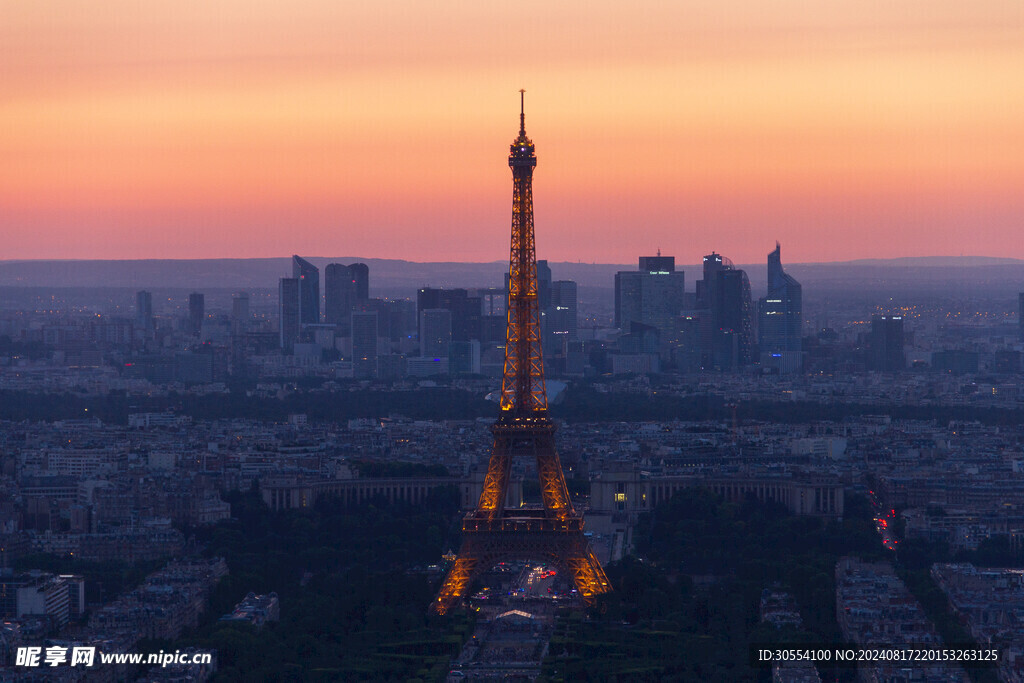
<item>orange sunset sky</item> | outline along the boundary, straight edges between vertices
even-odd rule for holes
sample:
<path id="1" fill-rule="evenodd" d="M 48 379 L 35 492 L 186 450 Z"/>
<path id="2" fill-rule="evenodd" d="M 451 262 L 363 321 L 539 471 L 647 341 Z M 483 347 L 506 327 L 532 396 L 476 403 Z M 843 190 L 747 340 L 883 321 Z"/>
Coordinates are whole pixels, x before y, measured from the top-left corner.
<path id="1" fill-rule="evenodd" d="M 388 2 L 219 0 L 51 2 L 0 1 L 0 259 L 263 257 L 289 255 L 400 258 L 412 260 L 496 261 L 507 258 L 512 176 L 505 160 L 518 127 L 518 88 L 526 88 L 527 132 L 538 146 L 534 190 L 539 258 L 624 263 L 658 248 L 688 264 L 714 248 L 739 263 L 760 262 L 779 239 L 787 263 L 923 255 L 1024 256 L 1024 4 L 1019 0 L 681 0 L 638 3 L 569 0 Z"/>

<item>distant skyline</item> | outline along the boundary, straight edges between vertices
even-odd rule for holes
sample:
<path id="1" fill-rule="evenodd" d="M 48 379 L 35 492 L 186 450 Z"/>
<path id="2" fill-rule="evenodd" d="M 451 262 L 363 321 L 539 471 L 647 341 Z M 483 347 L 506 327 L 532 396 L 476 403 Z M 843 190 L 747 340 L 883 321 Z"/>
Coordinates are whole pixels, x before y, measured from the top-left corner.
<path id="1" fill-rule="evenodd" d="M 341 253 L 420 261 L 494 262 L 507 258 L 511 202 L 508 147 L 518 128 L 518 88 L 526 88 L 527 131 L 538 147 L 534 189 L 538 255 L 553 261 L 627 263 L 659 249 L 686 264 L 715 249 L 737 263 L 762 263 L 779 239 L 784 263 L 962 254 L 1024 258 L 1024 126 L 1024 12 L 1018 0 L 941 0 L 742 3 L 681 0 L 626 6 L 609 2 L 404 3 L 187 1 L 165 5 L 109 0 L 63 6 L 0 0 L 0 44 L 5 45 L 0 97 L 0 259 L 248 258 Z"/>

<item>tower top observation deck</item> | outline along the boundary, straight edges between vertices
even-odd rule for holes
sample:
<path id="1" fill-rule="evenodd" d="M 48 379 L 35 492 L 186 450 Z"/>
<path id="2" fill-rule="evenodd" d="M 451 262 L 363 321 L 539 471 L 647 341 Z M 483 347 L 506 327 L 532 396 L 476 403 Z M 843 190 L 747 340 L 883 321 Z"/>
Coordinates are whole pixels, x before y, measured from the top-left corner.
<path id="1" fill-rule="evenodd" d="M 524 90 L 520 90 L 521 98 L 520 128 L 518 136 L 511 145 L 510 149 L 509 166 L 513 168 L 520 167 L 532 168 L 536 166 L 535 148 L 533 142 L 527 137 L 525 129 Z"/>

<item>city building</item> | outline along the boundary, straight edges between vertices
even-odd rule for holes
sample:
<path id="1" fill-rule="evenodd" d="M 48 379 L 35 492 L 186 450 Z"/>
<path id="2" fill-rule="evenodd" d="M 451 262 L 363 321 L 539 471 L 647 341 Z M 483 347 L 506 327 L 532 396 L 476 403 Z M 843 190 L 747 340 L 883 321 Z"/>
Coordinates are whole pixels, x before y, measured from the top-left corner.
<path id="1" fill-rule="evenodd" d="M 716 273 L 727 268 L 732 268 L 732 262 L 715 252 L 703 257 L 703 280 L 696 282 L 696 297 L 698 309 L 711 309 L 714 288 L 717 282 Z"/>
<path id="2" fill-rule="evenodd" d="M 228 569 L 224 558 L 206 559 L 183 559 L 171 561 L 161 569 L 149 574 L 142 585 L 93 612 L 89 619 L 89 629 L 111 636 L 124 635 L 133 646 L 141 638 L 175 640 L 184 632 L 197 626 L 201 615 L 205 610 L 208 596 L 220 579 L 227 575 Z"/>
<path id="3" fill-rule="evenodd" d="M 937 371 L 956 374 L 975 373 L 979 372 L 979 356 L 977 352 L 960 349 L 937 351 L 932 353 L 932 368 Z"/>
<path id="4" fill-rule="evenodd" d="M 836 615 L 843 638 L 859 647 L 912 650 L 918 647 L 931 647 L 941 649 L 943 641 L 917 600 L 898 577 L 890 563 L 868 563 L 852 557 L 841 557 L 835 566 Z M 900 658 L 858 661 L 861 681 L 906 681 L 967 683 L 970 679 L 956 661 L 929 662 L 926 666 L 909 663 Z"/>
<path id="5" fill-rule="evenodd" d="M 469 341 L 452 341 L 449 346 L 449 374 L 481 374 L 481 349 L 479 340 L 471 340 Z"/>
<path id="6" fill-rule="evenodd" d="M 666 335 L 673 334 L 677 326 L 677 320 L 684 308 L 685 277 L 683 271 L 675 271 L 674 256 L 661 256 L 660 251 L 657 257 L 640 257 L 638 271 L 619 271 L 615 277 L 615 327 L 628 331 L 631 323 L 635 322 L 654 327 Z"/>
<path id="7" fill-rule="evenodd" d="M 451 310 L 444 308 L 421 309 L 420 316 L 420 355 L 425 358 L 435 358 L 448 357 L 450 344 L 453 339 L 453 316 Z"/>
<path id="8" fill-rule="evenodd" d="M 277 594 L 273 592 L 265 595 L 259 595 L 249 592 L 244 599 L 235 606 L 232 612 L 219 618 L 219 622 L 242 622 L 249 623 L 258 630 L 262 628 L 267 622 L 279 620 L 280 616 L 279 598 Z"/>
<path id="9" fill-rule="evenodd" d="M 203 293 L 194 292 L 189 295 L 188 300 L 189 319 L 188 317 L 189 332 L 192 336 L 199 337 L 202 331 L 202 326 L 205 315 L 205 302 Z"/>
<path id="10" fill-rule="evenodd" d="M 703 259 L 703 280 L 697 283 L 697 306 L 707 313 L 701 329 L 701 353 L 704 366 L 724 371 L 737 369 L 753 361 L 753 334 L 752 305 L 749 281 L 745 272 L 734 267 L 730 260 L 714 252 Z"/>
<path id="11" fill-rule="evenodd" d="M 291 353 L 300 332 L 300 286 L 298 278 L 281 278 L 279 284 L 279 303 L 278 310 L 280 346 L 286 353 Z"/>
<path id="12" fill-rule="evenodd" d="M 567 343 L 578 340 L 578 289 L 576 281 L 560 280 L 551 283 L 551 304 L 543 317 L 545 332 L 543 343 L 543 349 L 546 356 L 560 355 L 564 356 L 568 348 Z"/>
<path id="13" fill-rule="evenodd" d="M 378 314 L 375 310 L 367 312 L 351 312 L 351 319 L 353 376 L 358 379 L 376 377 L 378 372 L 377 363 L 378 351 Z"/>
<path id="14" fill-rule="evenodd" d="M 136 293 L 136 325 L 143 330 L 152 330 L 154 326 L 153 315 L 152 295 L 150 291 L 143 290 Z"/>
<path id="15" fill-rule="evenodd" d="M 488 344 L 501 344 L 504 340 L 505 327 L 507 320 L 507 313 L 508 291 L 504 288 L 477 288 L 472 294 L 480 298 L 482 307 L 481 322 L 481 342 Z"/>
<path id="16" fill-rule="evenodd" d="M 480 296 L 472 296 L 468 290 L 459 288 L 451 289 L 421 288 L 417 293 L 417 310 L 421 326 L 419 330 L 421 340 L 424 332 L 422 328 L 423 312 L 430 309 L 445 309 L 450 312 L 451 326 L 451 339 L 457 341 L 467 341 L 481 338 L 482 314 L 482 301 Z"/>
<path id="17" fill-rule="evenodd" d="M 869 370 L 890 371 L 904 370 L 906 363 L 904 349 L 904 331 L 903 316 L 873 316 L 871 323 L 871 329 L 868 335 L 866 364 Z"/>
<path id="18" fill-rule="evenodd" d="M 1000 654 L 998 666 L 1001 680 L 1017 683 L 1024 680 L 1024 624 L 1019 616 L 1024 613 L 1024 572 L 1018 569 L 980 568 L 965 563 L 961 564 L 933 564 L 930 571 L 932 579 L 946 595 L 953 612 L 977 643 L 998 648 Z"/>
<path id="19" fill-rule="evenodd" d="M 349 316 L 353 311 L 362 309 L 369 299 L 369 270 L 367 264 L 359 263 L 348 265 L 333 263 L 325 267 L 325 322 L 341 326 L 342 336 L 348 336 L 347 326 L 351 322 Z"/>
<path id="20" fill-rule="evenodd" d="M 781 247 L 777 242 L 775 250 L 768 255 L 768 280 L 767 295 L 759 301 L 758 341 L 762 368 L 779 373 L 799 372 L 802 368 L 802 289 L 800 283 L 784 271 L 781 264 Z"/>
<path id="21" fill-rule="evenodd" d="M 84 606 L 84 581 L 80 576 L 66 575 L 55 575 L 36 571 L 14 576 L 0 576 L 0 616 L 11 618 L 19 618 L 29 615 L 51 617 L 58 628 L 67 624 L 72 614 L 80 616 Z"/>
<path id="22" fill-rule="evenodd" d="M 815 473 L 801 474 L 765 472 L 714 474 L 707 472 L 687 474 L 654 476 L 648 473 L 631 468 L 624 471 L 611 471 L 603 472 L 591 480 L 591 509 L 594 515 L 628 514 L 635 520 L 637 515 L 653 510 L 659 503 L 671 499 L 678 491 L 703 487 L 731 502 L 741 502 L 751 495 L 762 501 L 783 504 L 794 514 L 842 518 L 844 508 L 844 487 L 837 477 Z"/>
<path id="23" fill-rule="evenodd" d="M 716 325 L 713 355 L 715 366 L 722 369 L 733 369 L 749 364 L 752 359 L 752 311 L 750 287 L 745 271 L 737 269 L 726 269 L 717 273 L 718 285 L 712 309 L 712 318 Z"/>
<path id="24" fill-rule="evenodd" d="M 319 270 L 309 262 L 297 255 L 292 256 L 292 277 L 298 281 L 299 293 L 299 319 L 300 325 L 318 324 L 320 320 L 320 301 Z"/>
<path id="25" fill-rule="evenodd" d="M 250 301 L 248 292 L 237 292 L 232 299 L 232 316 L 231 318 L 233 334 L 244 334 L 248 329 L 250 318 Z"/>
<path id="26" fill-rule="evenodd" d="M 537 273 L 538 301 L 541 312 L 551 307 L 551 296 L 552 272 L 547 260 L 542 259 L 537 261 Z M 508 283 L 506 281 L 506 289 Z"/>
<path id="27" fill-rule="evenodd" d="M 369 266 L 363 263 L 354 263 L 349 266 L 355 285 L 356 302 L 366 302 L 369 298 Z"/>
<path id="28" fill-rule="evenodd" d="M 392 342 L 408 342 L 416 337 L 418 325 L 416 311 L 416 305 L 414 301 L 401 299 L 391 300 L 370 299 L 366 301 L 367 310 L 377 310 L 379 316 L 378 325 L 378 335 Z"/>

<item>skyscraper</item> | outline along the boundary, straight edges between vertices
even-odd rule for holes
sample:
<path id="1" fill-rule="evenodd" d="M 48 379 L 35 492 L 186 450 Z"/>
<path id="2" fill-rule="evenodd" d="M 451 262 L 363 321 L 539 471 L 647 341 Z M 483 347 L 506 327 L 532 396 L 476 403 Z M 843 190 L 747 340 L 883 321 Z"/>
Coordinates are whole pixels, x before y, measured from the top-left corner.
<path id="1" fill-rule="evenodd" d="M 378 313 L 374 311 L 364 312 L 357 311 L 351 313 L 352 348 L 353 376 L 358 379 L 371 378 L 377 376 L 378 338 Z"/>
<path id="2" fill-rule="evenodd" d="M 232 303 L 232 315 L 231 322 L 233 335 L 243 335 L 247 332 L 250 318 L 249 300 L 249 296 L 247 292 L 238 292 L 233 296 Z"/>
<path id="3" fill-rule="evenodd" d="M 420 312 L 420 356 L 437 358 L 448 357 L 449 353 L 449 345 L 452 340 L 452 314 L 450 310 L 441 308 L 425 309 Z"/>
<path id="4" fill-rule="evenodd" d="M 435 309 L 445 309 L 451 312 L 451 339 L 457 341 L 467 341 L 481 338 L 482 318 L 482 301 L 480 296 L 471 296 L 468 290 L 459 288 L 451 289 L 421 288 L 417 293 L 417 310 L 421 313 L 426 310 Z M 420 331 L 422 337 L 423 331 L 421 326 Z"/>
<path id="5" fill-rule="evenodd" d="M 240 377 L 246 375 L 247 335 L 249 331 L 250 312 L 249 307 L 249 296 L 247 292 L 237 292 L 232 299 L 231 326 L 231 374 Z"/>
<path id="6" fill-rule="evenodd" d="M 481 318 L 480 339 L 483 344 L 502 344 L 504 340 L 507 311 L 508 289 L 504 288 L 477 288 L 473 294 L 481 300 Z"/>
<path id="7" fill-rule="evenodd" d="M 904 328 L 902 316 L 887 316 L 873 316 L 871 324 L 871 329 L 867 341 L 867 366 L 869 370 L 875 370 L 892 372 L 903 370 L 906 364 L 904 352 Z"/>
<path id="8" fill-rule="evenodd" d="M 715 252 L 703 257 L 703 279 L 696 283 L 696 295 L 698 308 L 711 309 L 714 296 L 713 292 L 717 282 L 717 272 L 727 268 L 732 268 L 732 262 Z"/>
<path id="9" fill-rule="evenodd" d="M 782 373 L 798 372 L 802 366 L 802 287 L 795 279 L 784 271 L 781 264 L 781 247 L 777 242 L 775 250 L 768 255 L 767 266 L 768 276 L 767 295 L 759 301 L 759 317 L 758 334 L 760 355 L 762 367 Z"/>
<path id="10" fill-rule="evenodd" d="M 659 255 L 639 258 L 639 267 L 637 271 L 621 271 L 615 275 L 615 326 L 624 330 L 630 329 L 630 324 L 634 322 L 657 328 L 664 336 L 674 332 L 684 305 L 685 279 L 683 271 L 675 271 L 674 257 Z"/>
<path id="11" fill-rule="evenodd" d="M 355 281 L 348 266 L 336 262 L 325 266 L 325 285 L 324 290 L 325 312 L 325 322 L 346 327 L 345 320 L 348 316 L 351 323 L 350 314 L 354 310 L 355 298 Z"/>
<path id="12" fill-rule="evenodd" d="M 751 295 L 749 281 L 745 272 L 734 267 L 731 261 L 717 253 L 713 252 L 703 258 L 704 279 L 697 283 L 697 302 L 699 307 L 705 311 L 708 319 L 700 324 L 702 360 L 704 367 L 725 370 L 736 369 L 750 363 L 753 349 L 753 321 Z"/>
<path id="13" fill-rule="evenodd" d="M 300 331 L 300 281 L 296 278 L 281 278 L 279 284 L 279 324 L 280 346 L 287 353 L 291 353 Z"/>
<path id="14" fill-rule="evenodd" d="M 715 324 L 714 359 L 715 366 L 724 370 L 737 368 L 750 364 L 753 338 L 751 289 L 745 271 L 733 268 L 716 272 L 716 284 L 712 309 L 712 318 Z"/>
<path id="15" fill-rule="evenodd" d="M 381 302 L 382 306 L 378 311 L 381 316 L 379 323 L 380 336 L 388 338 L 391 342 L 398 342 L 404 339 L 412 339 L 417 333 L 418 328 L 415 302 L 407 300 L 387 300 Z"/>
<path id="16" fill-rule="evenodd" d="M 662 256 L 659 251 L 656 256 L 643 256 L 639 257 L 639 270 L 643 272 L 662 274 L 669 274 L 675 271 L 674 257 L 670 256 Z"/>
<path id="17" fill-rule="evenodd" d="M 154 326 L 153 321 L 152 293 L 147 290 L 137 291 L 136 298 L 136 324 L 140 329 L 147 330 L 152 330 Z"/>
<path id="18" fill-rule="evenodd" d="M 479 340 L 469 341 L 452 341 L 449 346 L 449 374 L 453 375 L 466 374 L 479 374 L 481 370 L 481 349 Z"/>
<path id="19" fill-rule="evenodd" d="M 543 311 L 549 308 L 551 304 L 551 296 L 552 272 L 547 260 L 537 260 L 537 269 L 538 301 L 540 306 L 540 310 Z"/>
<path id="20" fill-rule="evenodd" d="M 205 316 L 205 308 L 204 295 L 201 293 L 195 292 L 190 294 L 188 299 L 189 315 L 189 331 L 192 336 L 199 337 L 201 334 L 203 320 Z"/>
<path id="21" fill-rule="evenodd" d="M 355 283 L 356 297 L 356 302 L 366 302 L 369 298 L 369 269 L 367 264 L 361 263 L 354 263 L 348 266 Z"/>
<path id="22" fill-rule="evenodd" d="M 350 314 L 354 311 L 363 309 L 369 298 L 369 276 L 368 265 L 361 263 L 355 263 L 347 266 L 342 264 L 334 263 L 325 267 L 325 322 L 342 327 L 342 336 L 347 336 L 348 328 L 351 321 Z"/>
<path id="23" fill-rule="evenodd" d="M 560 280 L 551 283 L 551 303 L 546 316 L 546 332 L 547 336 L 544 341 L 544 350 L 546 355 L 564 355 L 569 342 L 577 340 L 578 336 L 578 289 L 576 281 Z"/>
<path id="24" fill-rule="evenodd" d="M 292 277 L 299 282 L 299 321 L 301 325 L 316 324 L 320 323 L 320 301 L 319 270 L 309 262 L 297 255 L 293 255 L 292 262 Z"/>

